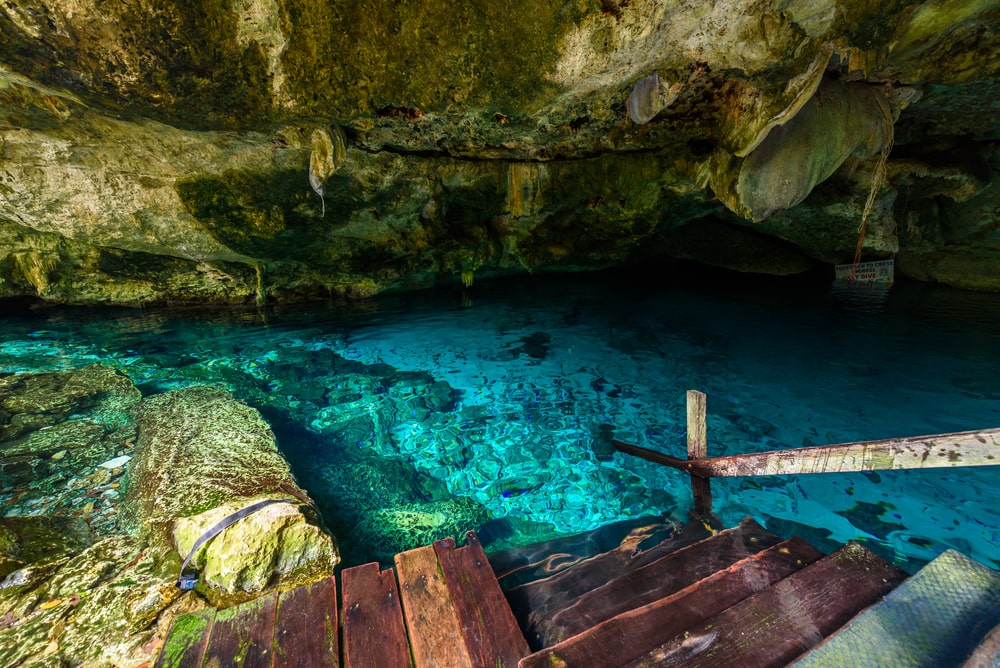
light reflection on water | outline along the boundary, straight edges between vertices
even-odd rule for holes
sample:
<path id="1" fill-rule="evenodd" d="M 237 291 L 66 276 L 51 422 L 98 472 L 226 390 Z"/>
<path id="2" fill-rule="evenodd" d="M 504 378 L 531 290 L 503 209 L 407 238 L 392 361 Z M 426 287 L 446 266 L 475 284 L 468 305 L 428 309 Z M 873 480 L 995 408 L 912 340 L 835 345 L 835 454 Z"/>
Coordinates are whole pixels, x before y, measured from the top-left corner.
<path id="1" fill-rule="evenodd" d="M 197 384 L 221 384 L 266 414 L 302 483 L 319 499 L 335 530 L 350 532 L 352 506 L 439 498 L 442 493 L 472 498 L 505 525 L 507 545 L 590 529 L 617 520 L 662 513 L 683 518 L 691 498 L 685 475 L 608 449 L 611 437 L 683 457 L 686 389 L 707 393 L 709 454 L 716 455 L 1000 426 L 1000 297 L 924 286 L 896 285 L 887 296 L 831 291 L 829 286 L 763 279 L 685 288 L 675 285 L 656 287 L 627 274 L 596 274 L 477 285 L 464 294 L 451 291 L 383 298 L 352 309 L 334 305 L 223 313 L 57 309 L 0 320 L 0 372 L 68 369 L 99 361 L 124 370 L 146 394 Z M 781 477 L 715 481 L 716 509 L 728 526 L 750 515 L 783 535 L 800 534 L 823 548 L 858 539 L 909 568 L 951 546 L 995 567 L 1000 563 L 1000 467 Z M 378 480 L 361 489 L 321 489 L 358 483 L 337 468 L 359 465 L 358 451 L 370 462 L 403 462 L 424 480 L 402 493 L 380 488 Z"/>

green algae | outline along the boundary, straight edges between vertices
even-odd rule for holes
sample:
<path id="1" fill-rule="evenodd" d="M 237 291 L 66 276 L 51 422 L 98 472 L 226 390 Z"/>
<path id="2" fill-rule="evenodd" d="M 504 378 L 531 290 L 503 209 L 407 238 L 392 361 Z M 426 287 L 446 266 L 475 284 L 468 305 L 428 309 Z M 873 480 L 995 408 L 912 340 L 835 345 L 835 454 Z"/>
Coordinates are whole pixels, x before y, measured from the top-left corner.
<path id="1" fill-rule="evenodd" d="M 183 666 L 182 660 L 191 649 L 201 642 L 212 621 L 211 614 L 199 614 L 189 613 L 177 617 L 174 621 L 167 640 L 162 649 L 158 661 L 158 665 L 168 668 L 179 668 Z"/>

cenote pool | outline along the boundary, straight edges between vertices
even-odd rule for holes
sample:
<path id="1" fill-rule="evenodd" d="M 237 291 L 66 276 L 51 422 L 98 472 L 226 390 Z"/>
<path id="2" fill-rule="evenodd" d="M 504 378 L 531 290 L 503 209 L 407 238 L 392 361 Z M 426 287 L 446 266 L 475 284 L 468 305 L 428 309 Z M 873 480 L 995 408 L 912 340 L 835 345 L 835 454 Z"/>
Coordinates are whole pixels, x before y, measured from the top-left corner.
<path id="1" fill-rule="evenodd" d="M 383 557 L 386 551 L 469 529 L 479 529 L 487 550 L 519 545 L 641 516 L 663 515 L 683 522 L 691 502 L 688 478 L 673 470 L 612 451 L 613 438 L 684 457 L 685 391 L 698 388 L 708 396 L 709 455 L 1000 427 L 1000 296 L 898 282 L 887 296 L 833 290 L 826 280 L 766 279 L 700 274 L 654 278 L 647 274 L 612 272 L 521 278 L 343 304 L 219 311 L 52 308 L 0 317 L 0 372 L 64 370 L 98 362 L 121 369 L 146 395 L 198 384 L 220 385 L 264 414 L 302 486 L 316 499 L 350 564 Z M 728 527 L 749 515 L 782 536 L 801 535 L 822 549 L 856 539 L 910 571 L 951 546 L 992 567 L 1000 567 L 1000 467 L 719 480 L 713 483 L 716 511 Z M 399 534 L 371 538 L 390 523 Z"/>

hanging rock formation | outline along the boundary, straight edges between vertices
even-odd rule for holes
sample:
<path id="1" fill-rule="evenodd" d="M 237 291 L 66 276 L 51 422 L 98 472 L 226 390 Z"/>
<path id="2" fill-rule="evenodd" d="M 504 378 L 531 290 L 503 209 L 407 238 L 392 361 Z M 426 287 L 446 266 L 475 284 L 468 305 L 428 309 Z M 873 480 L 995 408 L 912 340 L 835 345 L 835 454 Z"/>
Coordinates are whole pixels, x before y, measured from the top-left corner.
<path id="1" fill-rule="evenodd" d="M 990 187 L 1000 161 L 996 110 L 1000 8 L 993 0 L 857 2 L 833 0 L 728 0 L 707 4 L 647 0 L 489 3 L 278 0 L 233 3 L 9 1 L 0 13 L 0 295 L 76 303 L 223 302 L 306 299 L 334 294 L 352 297 L 514 272 L 600 268 L 640 259 L 696 258 L 715 264 L 780 274 L 851 259 L 868 193 L 883 126 L 856 128 L 857 118 L 872 119 L 874 107 L 850 91 L 879 91 L 893 119 L 894 146 L 870 218 L 864 249 L 871 258 L 895 254 L 903 274 L 978 289 L 1000 290 L 1000 245 Z M 749 232 L 755 240 L 752 259 L 732 253 Z M 801 169 L 808 171 L 773 195 L 774 180 Z M 834 89 L 855 101 L 819 104 Z M 819 123 L 825 138 L 803 139 Z M 838 132 L 866 134 L 857 145 Z M 796 146 L 823 155 L 802 159 Z"/>

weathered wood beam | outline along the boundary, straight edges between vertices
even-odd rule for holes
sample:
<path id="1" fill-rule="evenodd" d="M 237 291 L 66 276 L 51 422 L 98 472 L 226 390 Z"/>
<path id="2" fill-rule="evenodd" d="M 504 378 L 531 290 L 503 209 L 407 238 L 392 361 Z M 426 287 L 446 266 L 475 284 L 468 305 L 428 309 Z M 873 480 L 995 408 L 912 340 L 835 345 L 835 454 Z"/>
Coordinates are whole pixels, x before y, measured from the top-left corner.
<path id="1" fill-rule="evenodd" d="M 699 460 L 707 458 L 707 427 L 706 394 L 696 390 L 688 390 L 686 397 L 687 425 L 686 437 L 688 460 Z M 709 516 L 712 512 L 712 496 L 710 479 L 693 473 L 691 479 L 694 509 L 697 514 L 703 516 Z"/>
<path id="2" fill-rule="evenodd" d="M 618 450 L 658 463 L 674 467 L 703 478 L 836 472 L 1000 465 L 1000 427 L 983 430 L 858 442 L 691 460 L 675 458 L 652 450 L 616 441 L 612 442 Z"/>

